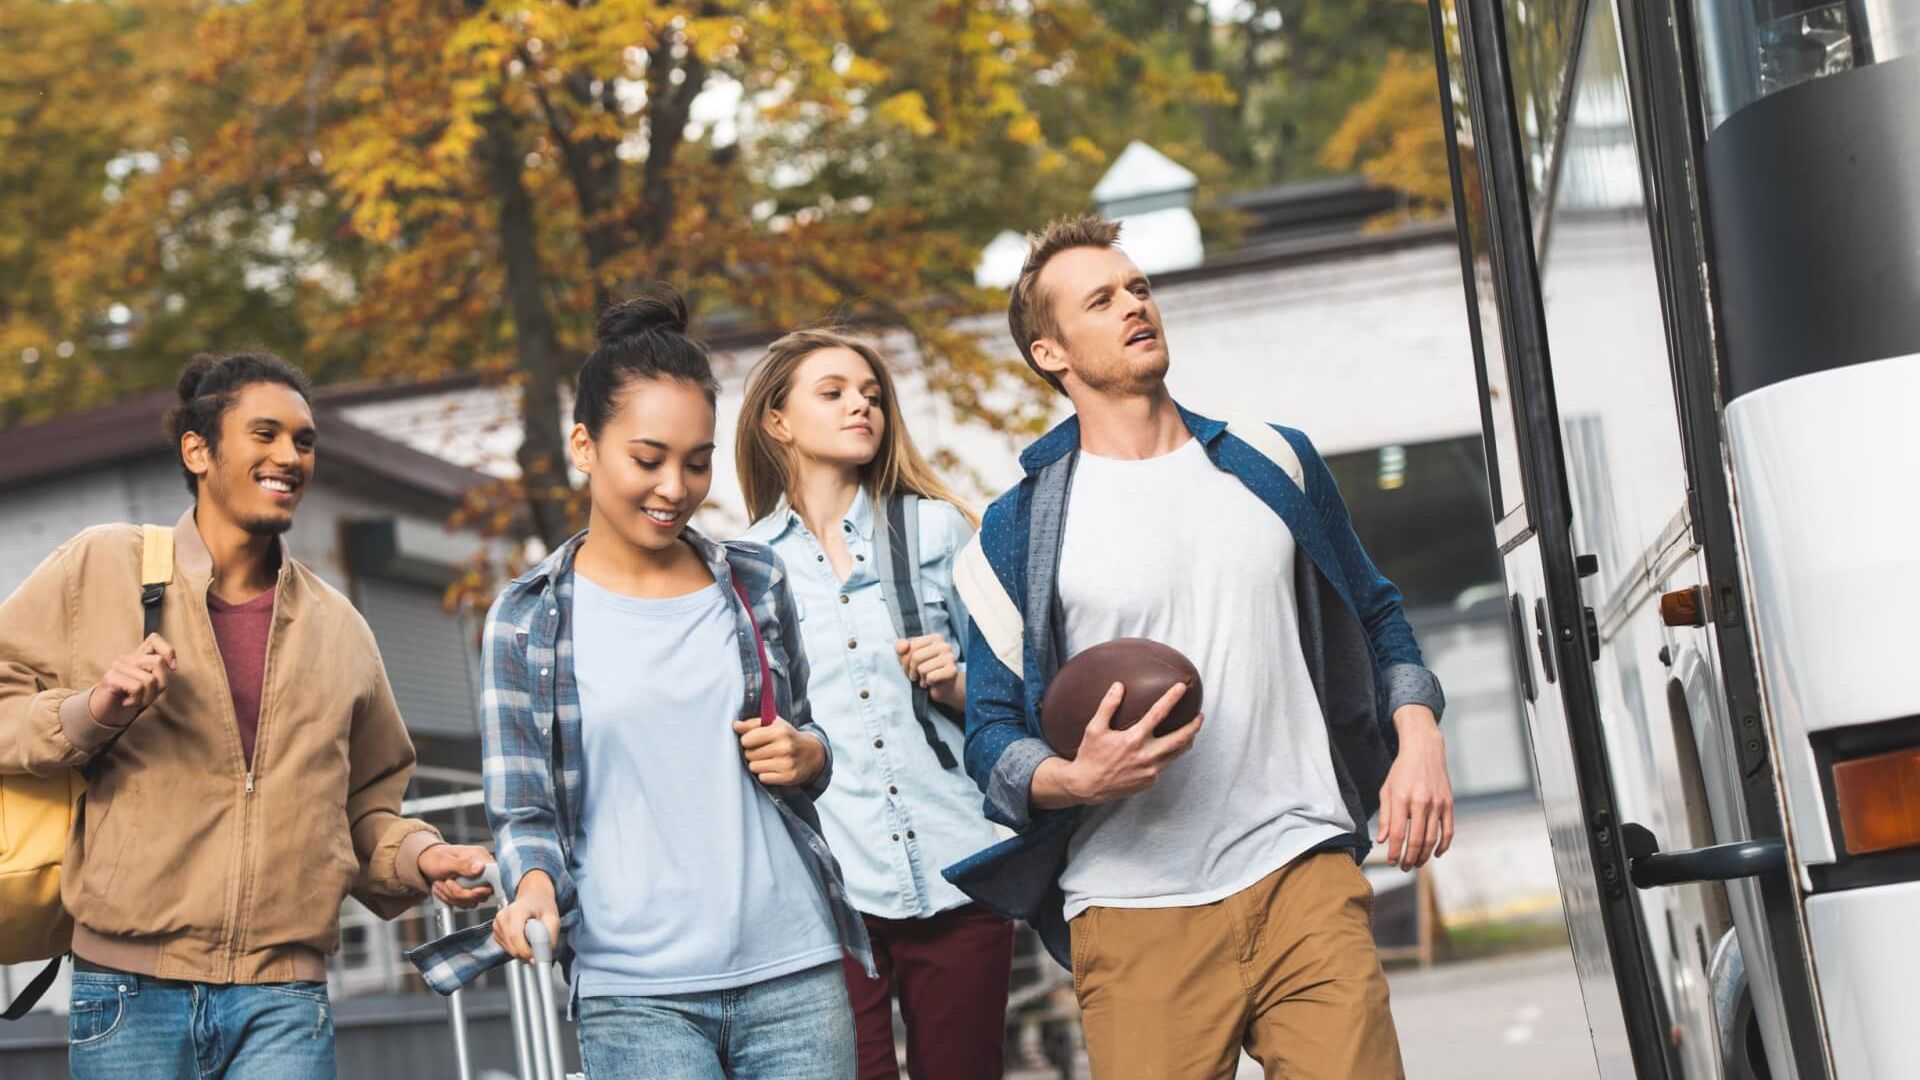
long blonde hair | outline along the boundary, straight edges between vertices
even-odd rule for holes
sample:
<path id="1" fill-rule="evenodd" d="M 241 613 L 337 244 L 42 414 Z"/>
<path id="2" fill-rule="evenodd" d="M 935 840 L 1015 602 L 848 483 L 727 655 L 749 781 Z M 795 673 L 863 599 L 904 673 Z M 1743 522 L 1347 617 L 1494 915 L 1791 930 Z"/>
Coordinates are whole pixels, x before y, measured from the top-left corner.
<path id="1" fill-rule="evenodd" d="M 977 528 L 978 516 L 933 469 L 914 444 L 900 411 L 893 374 L 877 350 L 868 344 L 833 330 L 816 328 L 794 331 L 773 342 L 749 375 L 737 429 L 736 468 L 751 520 L 757 521 L 774 511 L 782 497 L 795 502 L 797 473 L 792 449 L 776 440 L 767 429 L 767 415 L 785 405 L 795 372 L 808 357 L 824 349 L 846 348 L 864 359 L 880 386 L 883 421 L 880 444 L 873 459 L 860 469 L 861 484 L 876 504 L 903 491 L 953 505 Z"/>

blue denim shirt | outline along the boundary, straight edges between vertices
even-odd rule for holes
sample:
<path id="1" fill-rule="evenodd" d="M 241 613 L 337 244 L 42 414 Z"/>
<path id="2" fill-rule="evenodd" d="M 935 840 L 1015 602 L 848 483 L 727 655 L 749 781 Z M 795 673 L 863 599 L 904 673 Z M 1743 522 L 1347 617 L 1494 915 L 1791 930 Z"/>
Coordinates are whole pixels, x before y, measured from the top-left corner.
<path id="1" fill-rule="evenodd" d="M 840 581 L 816 537 L 785 502 L 749 530 L 745 538 L 769 544 L 787 567 L 810 667 L 809 692 L 815 722 L 826 728 L 835 748 L 835 783 L 817 802 L 827 838 L 844 871 L 850 897 L 861 912 L 890 919 L 922 918 L 969 903 L 967 895 L 940 876 L 939 870 L 999 838 L 980 810 L 980 792 L 963 770 L 942 768 L 913 713 L 910 685 L 896 657 L 894 626 L 876 564 L 873 507 L 863 488 L 840 524 L 853 567 L 846 582 Z M 965 671 L 964 631 L 969 618 L 952 581 L 953 556 L 972 536 L 972 527 L 957 509 L 943 502 L 920 500 L 919 511 L 920 600 L 926 631 L 948 637 Z M 935 731 L 959 760 L 963 752 L 964 730 L 935 711 Z"/>
<path id="2" fill-rule="evenodd" d="M 572 627 L 573 558 L 584 536 L 582 531 L 508 586 L 491 606 L 484 629 L 481 719 L 485 807 L 509 899 L 526 872 L 542 869 L 554 883 L 562 920 L 559 961 L 571 964 L 567 937 L 580 918 L 568 865 L 583 813 L 582 723 L 573 665 Z M 838 865 L 820 833 L 814 801 L 827 787 L 833 770 L 831 741 L 811 719 L 806 655 L 799 643 L 798 620 L 779 559 L 766 546 L 744 542 L 716 543 L 690 529 L 683 535 L 705 559 L 716 581 L 730 593 L 737 576 L 751 609 L 733 603 L 745 692 L 738 719 L 758 716 L 762 669 L 753 638 L 757 626 L 771 663 L 777 714 L 828 746 L 828 767 L 805 788 L 760 788 L 773 803 L 830 909 L 844 950 L 870 973 L 874 970 L 863 919 L 848 900 Z M 432 989 L 448 994 L 509 959 L 484 922 L 422 946 L 407 954 Z"/>

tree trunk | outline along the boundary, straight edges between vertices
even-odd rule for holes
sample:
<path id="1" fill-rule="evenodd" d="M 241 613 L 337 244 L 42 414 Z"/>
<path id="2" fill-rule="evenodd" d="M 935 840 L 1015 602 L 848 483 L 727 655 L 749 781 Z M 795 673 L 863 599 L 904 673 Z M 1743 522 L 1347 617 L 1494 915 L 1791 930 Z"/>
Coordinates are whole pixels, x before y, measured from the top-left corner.
<path id="1" fill-rule="evenodd" d="M 523 437 L 516 456 L 526 488 L 528 508 L 534 530 L 550 550 L 564 541 L 574 529 L 568 510 L 568 480 L 559 413 L 560 365 L 565 361 L 551 312 L 546 302 L 544 274 L 536 242 L 537 232 L 533 203 L 522 176 L 522 152 L 515 134 L 513 116 L 499 107 L 484 118 L 483 155 L 487 177 L 498 202 L 498 231 L 507 272 L 506 297 L 514 324 L 517 370 L 522 377 L 521 417 Z"/>

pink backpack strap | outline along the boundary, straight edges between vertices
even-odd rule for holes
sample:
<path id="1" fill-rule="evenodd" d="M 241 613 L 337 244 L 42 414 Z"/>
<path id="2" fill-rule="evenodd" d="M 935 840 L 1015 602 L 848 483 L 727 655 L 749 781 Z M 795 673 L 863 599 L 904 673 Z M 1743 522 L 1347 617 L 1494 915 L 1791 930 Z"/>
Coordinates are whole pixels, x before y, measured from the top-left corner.
<path id="1" fill-rule="evenodd" d="M 761 676 L 760 699 L 760 717 L 763 726 L 771 726 L 777 718 L 775 691 L 771 666 L 768 654 L 751 605 L 737 575 L 730 578 L 733 589 L 746 611 L 758 655 Z"/>

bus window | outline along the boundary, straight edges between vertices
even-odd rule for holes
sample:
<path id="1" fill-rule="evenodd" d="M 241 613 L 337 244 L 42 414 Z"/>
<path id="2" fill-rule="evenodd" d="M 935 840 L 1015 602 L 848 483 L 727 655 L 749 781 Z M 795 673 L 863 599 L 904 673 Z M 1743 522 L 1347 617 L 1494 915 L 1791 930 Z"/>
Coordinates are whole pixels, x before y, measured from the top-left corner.
<path id="1" fill-rule="evenodd" d="M 1565 119 L 1563 112 L 1566 85 L 1572 74 L 1577 49 L 1580 14 L 1585 6 L 1577 0 L 1502 0 L 1515 113 L 1526 161 L 1530 201 L 1537 231 L 1547 205 L 1546 193 L 1551 185 L 1555 153 Z"/>
<path id="2" fill-rule="evenodd" d="M 1588 602 L 1605 618 L 1607 601 L 1631 579 L 1642 558 L 1669 538 L 1668 528 L 1687 504 L 1685 462 L 1671 376 L 1652 238 L 1644 200 L 1619 41 L 1610 5 L 1596 4 L 1575 87 L 1545 247 L 1541 251 L 1543 295 L 1577 536 L 1582 552 L 1598 556 L 1599 572 L 1584 583 Z"/>
<path id="3" fill-rule="evenodd" d="M 1476 157 L 1477 104 L 1466 91 L 1458 14 L 1454 0 L 1440 0 L 1438 7 L 1450 92 L 1442 107 L 1456 137 L 1450 151 L 1457 221 L 1464 240 L 1463 274 L 1467 303 L 1466 313 L 1481 397 L 1483 441 L 1495 521 L 1524 525 L 1524 489 L 1510 363 L 1501 338 L 1502 320 L 1495 300 L 1498 294 L 1491 244 L 1490 215 Z"/>
<path id="4" fill-rule="evenodd" d="M 1802 83 L 1920 51 L 1920 8 L 1888 0 L 1693 0 L 1703 87 L 1703 103 L 1709 126 L 1714 128 L 1747 104 Z"/>

